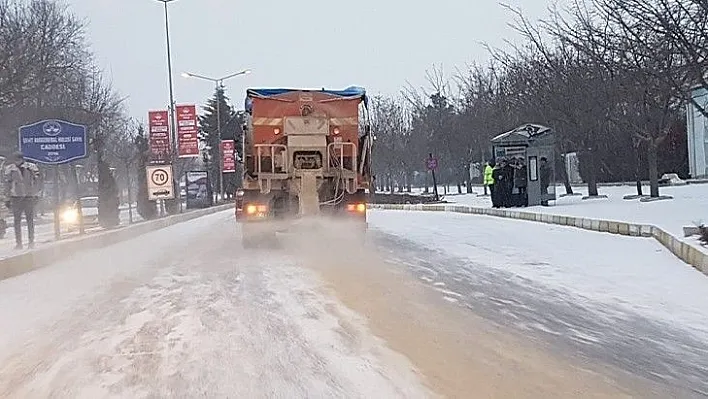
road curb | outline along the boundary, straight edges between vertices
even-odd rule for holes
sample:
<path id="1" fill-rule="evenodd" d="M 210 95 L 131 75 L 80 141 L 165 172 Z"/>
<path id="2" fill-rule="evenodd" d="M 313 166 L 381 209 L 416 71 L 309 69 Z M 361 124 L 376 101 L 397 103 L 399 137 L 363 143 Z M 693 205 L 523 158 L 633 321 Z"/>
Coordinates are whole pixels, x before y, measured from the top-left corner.
<path id="1" fill-rule="evenodd" d="M 587 218 L 502 209 L 476 207 L 464 205 L 446 204 L 425 205 L 421 204 L 370 204 L 369 209 L 446 212 L 482 215 L 537 222 L 549 224 L 573 227 L 587 230 L 634 237 L 652 237 L 660 243 L 679 259 L 692 266 L 704 274 L 708 276 L 708 254 L 654 225 L 640 224 L 600 219 Z"/>
<path id="2" fill-rule="evenodd" d="M 97 249 L 124 241 L 177 224 L 233 208 L 233 204 L 225 204 L 205 209 L 196 210 L 155 220 L 146 221 L 113 230 L 102 231 L 94 234 L 74 238 L 57 242 L 44 248 L 41 247 L 32 251 L 5 258 L 0 260 L 0 280 L 17 276 L 52 264 L 87 249 Z"/>

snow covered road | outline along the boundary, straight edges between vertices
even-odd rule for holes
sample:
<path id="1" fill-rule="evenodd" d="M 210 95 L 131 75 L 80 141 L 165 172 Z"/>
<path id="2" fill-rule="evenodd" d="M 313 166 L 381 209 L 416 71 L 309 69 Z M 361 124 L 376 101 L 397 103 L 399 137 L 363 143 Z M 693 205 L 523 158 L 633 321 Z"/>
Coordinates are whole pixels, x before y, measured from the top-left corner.
<path id="1" fill-rule="evenodd" d="M 311 272 L 295 267 L 291 260 L 272 254 L 245 254 L 239 247 L 231 211 L 179 225 L 101 250 L 79 255 L 69 261 L 0 282 L 0 397 L 50 397 L 85 398 L 122 397 L 429 397 L 406 360 L 388 350 L 366 332 L 352 313 L 316 291 L 316 279 Z"/>
<path id="2" fill-rule="evenodd" d="M 610 397 L 702 397 L 705 341 L 701 337 L 700 311 L 691 311 L 669 291 L 658 303 L 677 317 L 673 326 L 640 306 L 655 305 L 647 291 L 626 294 L 640 299 L 623 307 L 621 288 L 588 269 L 586 277 L 576 275 L 588 253 L 579 252 L 561 269 L 550 249 L 576 243 L 567 232 L 545 232 L 550 226 L 526 225 L 517 222 L 433 214 L 393 212 L 371 212 L 373 250 L 342 242 L 326 233 L 314 238 L 297 236 L 277 250 L 243 250 L 231 210 L 156 231 L 116 245 L 75 255 L 72 259 L 0 282 L 0 397 L 40 398 L 169 397 L 315 397 L 408 398 L 445 396 L 493 398 Z M 704 288 L 698 283 L 679 288 L 689 296 Z M 498 239 L 515 233 L 525 238 L 513 245 Z M 609 258 L 601 253 L 594 265 L 603 271 Z M 663 284 L 686 283 L 678 276 L 664 276 Z M 656 268 L 646 257 L 638 256 L 643 267 Z M 632 252 L 641 249 L 623 241 L 620 246 Z M 556 244 L 544 248 L 543 239 L 557 240 Z M 589 295 L 594 287 L 606 295 Z M 648 281 L 636 281 L 645 289 Z"/>
<path id="3" fill-rule="evenodd" d="M 448 301 L 459 304 L 488 319 L 517 330 L 529 338 L 578 355 L 589 361 L 609 363 L 628 372 L 677 389 L 681 397 L 708 397 L 708 308 L 703 300 L 708 292 L 708 278 L 677 259 L 653 240 L 618 236 L 557 226 L 487 217 L 427 212 L 373 211 L 369 219 L 378 236 L 374 239 L 381 248 L 431 286 Z"/>

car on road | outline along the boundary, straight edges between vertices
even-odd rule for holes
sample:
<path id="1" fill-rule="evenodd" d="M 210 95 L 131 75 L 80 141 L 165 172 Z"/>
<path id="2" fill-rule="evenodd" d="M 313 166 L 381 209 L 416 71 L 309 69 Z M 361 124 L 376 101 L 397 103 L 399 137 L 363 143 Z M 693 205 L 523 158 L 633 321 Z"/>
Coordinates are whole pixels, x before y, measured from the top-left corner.
<path id="1" fill-rule="evenodd" d="M 98 214 L 98 196 L 85 196 L 87 197 L 82 197 L 64 208 L 61 213 L 61 222 L 70 232 L 79 228 L 79 217 L 83 216 L 84 227 L 93 227 L 99 225 Z M 79 215 L 79 202 L 81 207 L 81 215 Z"/>

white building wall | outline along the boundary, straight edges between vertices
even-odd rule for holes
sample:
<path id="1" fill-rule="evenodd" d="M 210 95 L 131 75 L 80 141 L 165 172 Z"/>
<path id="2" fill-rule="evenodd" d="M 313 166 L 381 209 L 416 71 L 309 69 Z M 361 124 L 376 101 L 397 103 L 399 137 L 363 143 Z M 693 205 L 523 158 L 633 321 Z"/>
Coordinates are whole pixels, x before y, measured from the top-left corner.
<path id="1" fill-rule="evenodd" d="M 706 156 L 708 152 L 708 120 L 691 102 L 687 106 L 687 125 L 689 165 L 689 172 L 692 178 L 701 178 L 708 177 L 708 160 Z M 708 91 L 704 88 L 695 88 L 692 94 L 695 101 L 706 109 L 708 109 Z"/>

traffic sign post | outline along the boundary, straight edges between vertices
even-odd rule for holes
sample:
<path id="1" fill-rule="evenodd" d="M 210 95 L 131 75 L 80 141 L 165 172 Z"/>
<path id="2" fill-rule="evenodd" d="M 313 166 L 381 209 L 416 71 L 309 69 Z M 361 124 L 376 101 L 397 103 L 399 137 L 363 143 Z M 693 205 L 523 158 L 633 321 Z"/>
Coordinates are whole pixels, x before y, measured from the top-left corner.
<path id="1" fill-rule="evenodd" d="M 61 238 L 59 192 L 59 165 L 86 158 L 88 154 L 88 148 L 86 126 L 57 119 L 48 119 L 20 127 L 18 136 L 19 148 L 25 159 L 41 164 L 54 166 L 54 230 L 56 239 Z M 79 214 L 82 211 L 79 200 Z M 80 226 L 81 233 L 84 226 Z"/>
<path id="2" fill-rule="evenodd" d="M 178 111 L 182 115 L 177 122 L 173 119 L 177 117 L 174 107 L 170 106 L 168 110 L 148 111 L 148 125 L 150 153 L 150 165 L 174 165 L 179 162 L 180 156 L 187 157 L 198 157 L 198 152 L 197 121 L 196 106 L 180 106 Z M 178 199 L 180 214 L 183 206 L 181 199 L 179 181 L 173 181 L 174 187 L 170 190 L 173 195 L 169 198 L 159 198 L 162 199 Z M 179 123 L 181 127 L 179 131 L 181 139 L 175 136 L 175 123 Z M 162 201 L 163 209 L 165 204 Z"/>
<path id="3" fill-rule="evenodd" d="M 173 174 L 172 165 L 158 165 L 156 166 L 147 166 L 146 168 L 148 188 L 148 200 L 166 200 L 175 198 L 173 179 Z"/>
<path id="4" fill-rule="evenodd" d="M 55 239 L 59 240 L 61 237 L 61 229 L 60 206 L 59 181 L 59 168 L 57 164 L 53 168 L 54 170 L 53 185 L 54 194 L 53 192 L 54 202 L 54 231 Z"/>

